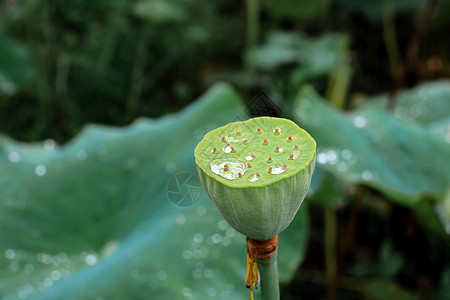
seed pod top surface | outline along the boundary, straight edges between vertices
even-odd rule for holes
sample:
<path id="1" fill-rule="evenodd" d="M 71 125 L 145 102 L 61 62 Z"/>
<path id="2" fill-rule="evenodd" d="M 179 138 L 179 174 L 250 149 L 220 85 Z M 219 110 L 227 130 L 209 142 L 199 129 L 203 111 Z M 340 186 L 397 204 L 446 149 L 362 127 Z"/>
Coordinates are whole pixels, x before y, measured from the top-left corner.
<path id="1" fill-rule="evenodd" d="M 208 175 L 224 185 L 234 188 L 240 188 L 266 186 L 292 176 L 306 168 L 315 159 L 316 144 L 313 138 L 305 131 L 291 121 L 286 119 L 266 117 L 261 117 L 242 122 L 231 123 L 207 133 L 196 148 L 194 153 L 197 166 Z"/>

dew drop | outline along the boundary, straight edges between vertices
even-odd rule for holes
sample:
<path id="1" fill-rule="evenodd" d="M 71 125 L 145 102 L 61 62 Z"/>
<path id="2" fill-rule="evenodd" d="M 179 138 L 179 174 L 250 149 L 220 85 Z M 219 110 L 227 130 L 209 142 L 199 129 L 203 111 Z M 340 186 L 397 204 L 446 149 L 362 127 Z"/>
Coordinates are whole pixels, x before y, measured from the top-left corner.
<path id="1" fill-rule="evenodd" d="M 60 279 L 61 277 L 61 273 L 59 271 L 55 270 L 51 272 L 50 276 L 52 280 L 56 281 Z"/>
<path id="2" fill-rule="evenodd" d="M 221 235 L 216 233 L 217 234 L 214 234 L 211 238 L 212 243 L 217 244 L 221 242 L 222 238 L 222 236 Z"/>
<path id="3" fill-rule="evenodd" d="M 238 174 L 244 175 L 246 168 L 244 163 L 237 159 L 233 158 L 220 158 L 210 161 L 210 167 L 212 172 L 224 178 L 232 180 L 238 178 Z"/>
<path id="4" fill-rule="evenodd" d="M 354 118 L 353 122 L 354 126 L 358 128 L 362 128 L 366 126 L 367 125 L 367 121 L 365 117 L 361 116 L 358 116 Z"/>
<path id="5" fill-rule="evenodd" d="M 182 255 L 183 257 L 183 259 L 188 260 L 190 260 L 193 256 L 192 251 L 188 250 L 185 250 Z"/>
<path id="6" fill-rule="evenodd" d="M 52 286 L 53 286 L 53 280 L 51 278 L 47 277 L 44 279 L 43 285 L 48 288 Z"/>
<path id="7" fill-rule="evenodd" d="M 373 175 L 371 171 L 365 170 L 361 173 L 363 174 L 361 175 L 363 180 L 368 181 L 372 179 L 373 177 Z"/>
<path id="8" fill-rule="evenodd" d="M 43 165 L 40 165 L 36 166 L 35 170 L 35 174 L 38 176 L 43 176 L 45 175 L 47 170 L 45 166 Z"/>
<path id="9" fill-rule="evenodd" d="M 8 158 L 12 163 L 16 163 L 20 161 L 20 154 L 17 152 L 13 151 L 8 154 Z"/>
<path id="10" fill-rule="evenodd" d="M 10 261 L 9 267 L 10 271 L 15 272 L 19 271 L 20 267 L 19 263 L 17 262 L 19 261 L 12 261 L 11 263 Z"/>
<path id="11" fill-rule="evenodd" d="M 277 146 L 276 147 L 274 151 L 274 152 L 279 153 L 285 152 L 283 151 L 285 150 L 281 147 Z"/>
<path id="12" fill-rule="evenodd" d="M 97 256 L 93 254 L 88 254 L 87 256 L 86 254 L 85 260 L 86 264 L 91 265 L 95 265 L 97 262 Z"/>
<path id="13" fill-rule="evenodd" d="M 279 174 L 284 173 L 288 168 L 286 164 L 287 163 L 282 163 L 284 164 L 280 164 L 274 165 L 275 166 L 269 168 L 269 173 L 276 175 Z"/>
<path id="14" fill-rule="evenodd" d="M 335 164 L 337 161 L 337 154 L 335 150 L 329 150 L 328 152 L 327 150 L 326 156 L 327 154 L 327 159 L 328 163 L 333 164 Z"/>
<path id="15" fill-rule="evenodd" d="M 292 160 L 293 160 L 297 159 L 300 155 L 300 152 L 299 154 L 296 150 L 296 152 L 290 154 L 289 158 L 287 159 Z"/>
<path id="16" fill-rule="evenodd" d="M 200 233 L 196 233 L 193 238 L 193 241 L 196 243 L 201 243 L 203 240 L 204 239 L 202 234 Z"/>
<path id="17" fill-rule="evenodd" d="M 5 252 L 5 256 L 6 258 L 12 260 L 10 259 L 14 259 L 16 255 L 14 250 L 12 249 L 7 249 Z"/>
<path id="18" fill-rule="evenodd" d="M 244 158 L 248 161 L 250 161 L 254 159 L 255 157 L 256 159 L 256 155 L 252 152 L 250 153 Z"/>
<path id="19" fill-rule="evenodd" d="M 52 139 L 48 139 L 44 141 L 44 148 L 49 151 L 54 150 L 54 149 L 56 145 L 55 141 Z"/>
<path id="20" fill-rule="evenodd" d="M 254 182 L 260 179 L 261 177 L 260 173 L 258 172 L 257 172 L 253 174 L 249 177 L 248 181 L 249 180 L 250 182 Z"/>
<path id="21" fill-rule="evenodd" d="M 179 225 L 181 225 L 185 224 L 186 220 L 186 217 L 183 215 L 178 215 L 176 218 L 176 223 Z"/>
<path id="22" fill-rule="evenodd" d="M 327 162 L 327 155 L 324 153 L 319 153 L 317 157 L 317 162 L 320 164 L 326 164 Z"/>
<path id="23" fill-rule="evenodd" d="M 220 220 L 222 221 L 219 221 L 217 225 L 220 230 L 226 230 L 228 227 L 228 223 L 224 220 Z"/>
<path id="24" fill-rule="evenodd" d="M 342 157 L 347 160 L 351 159 L 353 155 L 352 156 L 352 152 L 348 149 L 344 149 L 341 154 Z"/>
<path id="25" fill-rule="evenodd" d="M 222 150 L 226 153 L 230 153 L 234 151 L 235 153 L 235 149 L 234 146 L 231 145 L 227 143 L 227 144 L 222 147 Z"/>

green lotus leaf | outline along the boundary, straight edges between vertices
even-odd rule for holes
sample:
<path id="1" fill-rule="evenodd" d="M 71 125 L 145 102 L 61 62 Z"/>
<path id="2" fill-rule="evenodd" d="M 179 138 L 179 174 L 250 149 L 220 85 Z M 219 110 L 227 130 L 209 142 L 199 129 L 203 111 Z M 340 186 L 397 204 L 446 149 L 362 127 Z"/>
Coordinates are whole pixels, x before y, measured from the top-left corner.
<path id="1" fill-rule="evenodd" d="M 315 164 L 316 143 L 308 133 L 289 120 L 277 118 L 261 117 L 242 122 L 231 123 L 208 133 L 198 145 L 194 152 L 200 179 L 204 188 L 224 218 L 238 231 L 251 238 L 262 240 L 268 239 L 278 234 L 290 224 L 301 204 L 308 190 Z"/>
<path id="2" fill-rule="evenodd" d="M 404 121 L 379 109 L 360 109 L 347 114 L 340 112 L 329 105 L 310 87 L 304 87 L 300 92 L 294 106 L 294 114 L 297 121 L 316 138 L 318 145 L 317 160 L 321 168 L 348 182 L 365 184 L 379 190 L 401 205 L 411 207 L 418 203 L 423 197 L 429 196 L 439 200 L 448 187 L 450 180 L 450 174 L 448 166 L 449 150 L 449 144 L 441 135 L 420 124 Z"/>
<path id="3" fill-rule="evenodd" d="M 90 125 L 67 145 L 59 146 L 52 140 L 31 144 L 14 141 L 0 134 L 0 298 L 13 300 L 146 299 L 170 300 L 177 299 L 250 299 L 244 284 L 246 271 L 245 256 L 245 238 L 226 223 L 203 191 L 195 203 L 188 196 L 176 203 L 169 191 L 202 190 L 200 182 L 195 180 L 196 167 L 192 152 L 205 133 L 225 124 L 238 117 L 244 119 L 244 107 L 240 97 L 228 84 L 217 84 L 194 103 L 179 113 L 156 119 L 140 119 L 130 126 L 113 128 L 108 126 Z M 289 228 L 280 235 L 279 255 L 280 281 L 286 283 L 292 278 L 306 251 L 309 227 L 307 207 L 303 205 Z M 175 179 L 179 182 L 174 188 L 171 184 Z"/>

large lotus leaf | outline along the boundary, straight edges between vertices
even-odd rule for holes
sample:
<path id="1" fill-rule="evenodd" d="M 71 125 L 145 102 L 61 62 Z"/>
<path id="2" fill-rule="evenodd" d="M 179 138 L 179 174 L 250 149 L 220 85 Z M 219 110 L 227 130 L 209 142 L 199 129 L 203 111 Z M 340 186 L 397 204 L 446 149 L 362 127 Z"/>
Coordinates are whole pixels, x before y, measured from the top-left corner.
<path id="1" fill-rule="evenodd" d="M 408 206 L 414 205 L 425 195 L 440 198 L 450 182 L 450 150 L 449 143 L 440 136 L 421 125 L 403 121 L 381 110 L 358 110 L 348 114 L 343 113 L 331 107 L 311 87 L 304 87 L 299 94 L 294 107 L 294 114 L 300 126 L 306 129 L 316 139 L 318 146 L 317 162 L 318 166 L 349 182 L 362 183 L 373 187 L 385 193 L 401 204 Z"/>
<path id="2" fill-rule="evenodd" d="M 28 83 L 32 76 L 33 72 L 32 63 L 29 54 L 25 48 L 17 44 L 5 35 L 0 33 L 0 93 L 11 94 L 15 92 L 19 88 Z"/>
<path id="3" fill-rule="evenodd" d="M 227 225 L 203 191 L 196 175 L 193 150 L 205 133 L 238 118 L 246 118 L 242 115 L 243 107 L 238 95 L 228 85 L 218 85 L 181 113 L 156 120 L 140 120 L 125 128 L 90 126 L 68 145 L 57 147 L 51 139 L 42 144 L 22 144 L 0 136 L 0 296 L 4 299 L 240 299 L 248 299 L 249 295 L 243 284 L 246 273 L 246 255 L 245 238 Z M 296 269 L 304 253 L 308 229 L 306 211 L 301 210 L 289 228 L 280 235 L 279 263 L 281 280 L 288 280 Z"/>
<path id="4" fill-rule="evenodd" d="M 420 124 L 441 135 L 450 143 L 450 82 L 445 80 L 423 84 L 412 89 L 401 92 L 397 95 L 397 104 L 394 113 L 395 117 L 406 122 Z M 381 111 L 385 109 L 388 99 L 388 95 L 384 95 L 368 99 L 368 104 L 361 109 L 365 110 L 377 110 Z"/>

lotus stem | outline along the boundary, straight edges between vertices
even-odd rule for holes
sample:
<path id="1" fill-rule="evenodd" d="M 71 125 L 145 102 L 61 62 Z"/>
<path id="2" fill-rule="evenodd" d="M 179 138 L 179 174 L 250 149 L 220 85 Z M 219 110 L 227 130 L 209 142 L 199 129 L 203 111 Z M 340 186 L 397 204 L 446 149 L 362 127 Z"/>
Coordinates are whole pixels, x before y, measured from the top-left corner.
<path id="1" fill-rule="evenodd" d="M 280 300 L 279 285 L 277 263 L 278 235 L 272 238 L 267 240 L 258 240 L 247 238 L 250 254 L 256 258 L 260 275 L 261 293 L 261 300 Z"/>
<path id="2" fill-rule="evenodd" d="M 276 252 L 272 259 L 266 261 L 257 259 L 257 261 L 260 273 L 261 295 L 262 300 L 280 300 L 279 287 L 278 275 L 277 262 L 277 255 Z"/>

